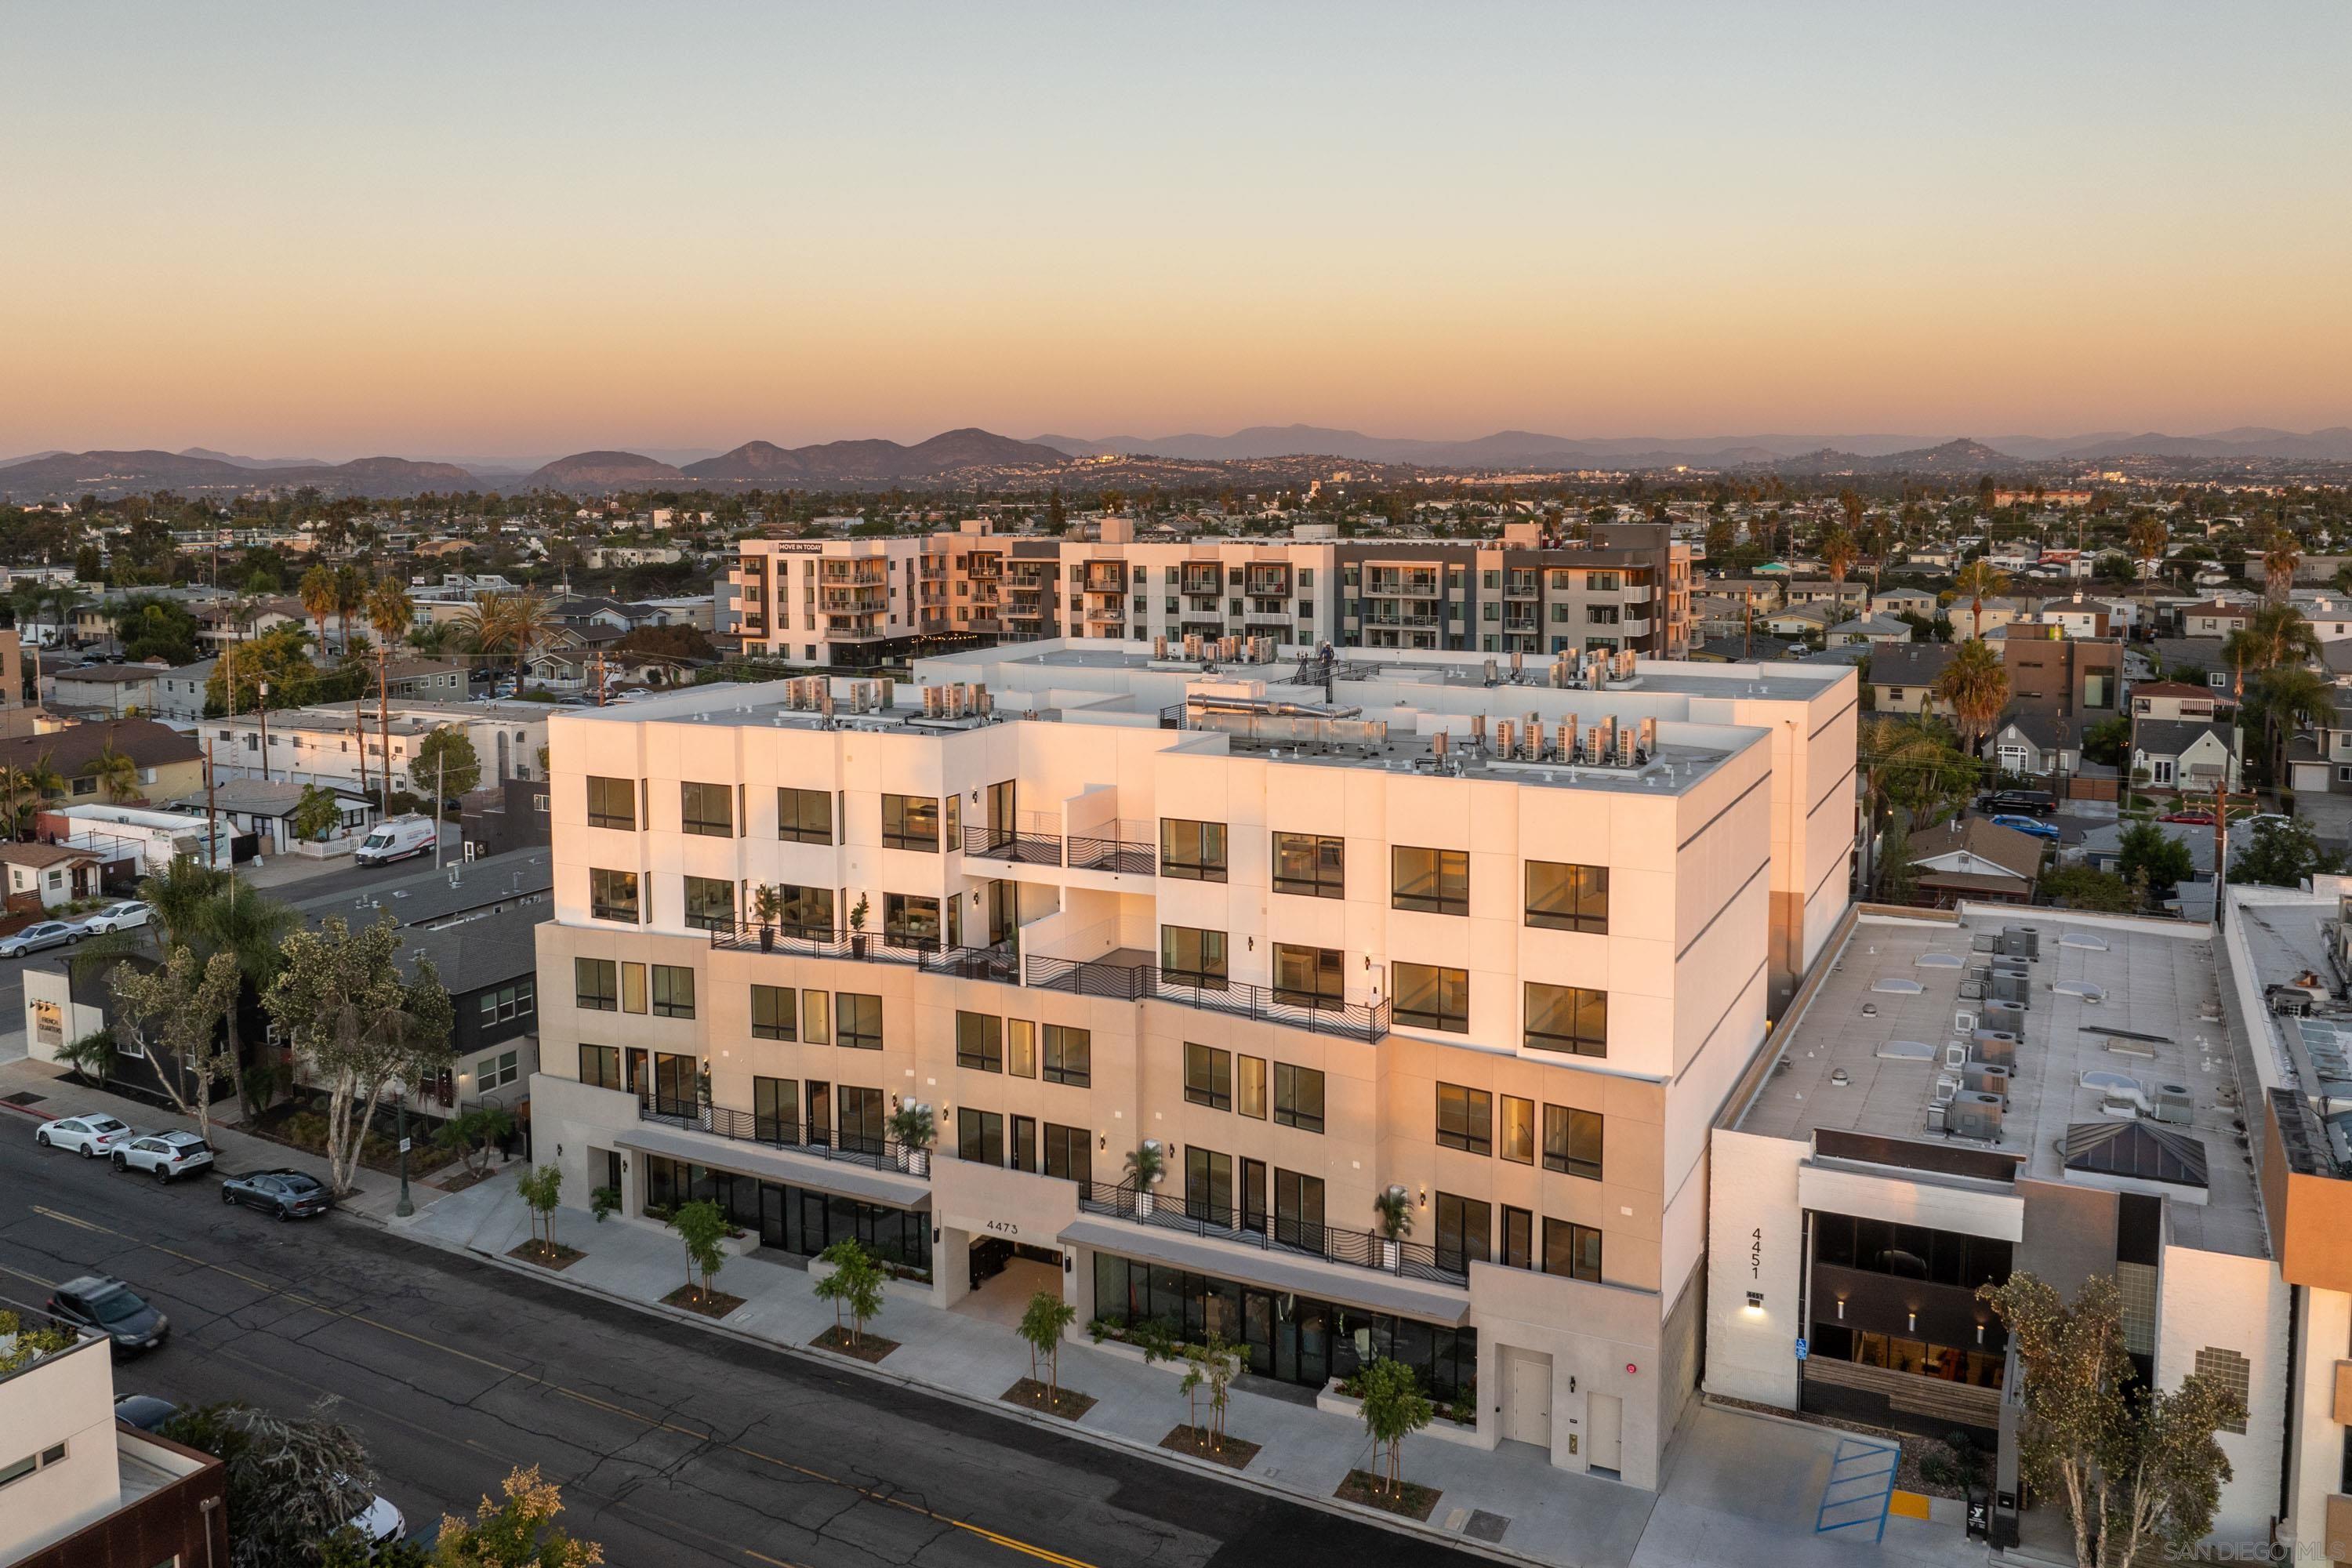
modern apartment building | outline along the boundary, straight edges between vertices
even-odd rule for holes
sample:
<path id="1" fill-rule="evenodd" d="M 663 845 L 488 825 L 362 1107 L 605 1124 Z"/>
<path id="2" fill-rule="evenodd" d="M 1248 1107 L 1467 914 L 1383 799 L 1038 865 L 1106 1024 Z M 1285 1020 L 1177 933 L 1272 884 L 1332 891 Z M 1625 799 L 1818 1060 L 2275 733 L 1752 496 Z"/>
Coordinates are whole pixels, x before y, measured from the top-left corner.
<path id="1" fill-rule="evenodd" d="M 1077 639 L 923 659 L 917 688 L 835 679 L 684 693 L 551 718 L 554 916 L 538 929 L 542 1069 L 531 1084 L 534 1137 L 579 1189 L 616 1186 L 627 1224 L 695 1196 L 719 1201 L 761 1244 L 808 1254 L 853 1236 L 922 1281 L 940 1310 L 982 1292 L 1055 1279 L 1084 1321 L 1165 1319 L 1244 1344 L 1258 1373 L 1318 1390 L 1375 1354 L 1404 1359 L 1466 1417 L 1466 1440 L 1537 1442 L 1560 1465 L 1650 1487 L 1696 1377 L 1708 1128 L 1765 1035 L 1777 981 L 1845 910 L 1855 700 L 1853 672 L 1607 660 L 1491 674 L 1477 655 L 1385 655 L 1341 664 L 1202 667 Z M 937 1148 L 902 1147 L 891 1117 L 910 1105 L 930 1110 Z M 1374 1202 L 1387 1194 L 1411 1228 L 1388 1236 Z M 1139 1182 L 1129 1156 L 1148 1149 L 1161 1174 Z"/>
<path id="2" fill-rule="evenodd" d="M 1603 526 L 1593 544 L 1545 544 L 1531 525 L 1510 525 L 1503 541 L 1244 539 L 1138 542 L 1125 520 L 1105 519 L 1097 540 L 997 536 L 975 521 L 962 531 L 914 538 L 741 542 L 730 581 L 740 602 L 745 647 L 809 665 L 863 667 L 978 640 L 1086 639 L 1137 642 L 1274 636 L 1282 645 L 1552 656 L 1596 648 L 1679 659 L 1690 647 L 1690 552 L 1664 524 Z"/>
<path id="3" fill-rule="evenodd" d="M 209 747 L 218 776 L 278 780 L 357 789 L 362 780 L 362 746 L 365 748 L 366 778 L 371 789 L 377 787 L 388 743 L 395 789 L 411 787 L 406 770 L 424 740 L 437 729 L 453 727 L 463 731 L 473 745 L 481 773 L 478 787 L 539 776 L 539 752 L 547 742 L 547 704 L 530 702 L 446 702 L 394 698 L 388 706 L 389 735 L 380 724 L 379 706 L 372 692 L 361 704 L 276 710 L 204 719 L 191 732 L 196 745 Z"/>

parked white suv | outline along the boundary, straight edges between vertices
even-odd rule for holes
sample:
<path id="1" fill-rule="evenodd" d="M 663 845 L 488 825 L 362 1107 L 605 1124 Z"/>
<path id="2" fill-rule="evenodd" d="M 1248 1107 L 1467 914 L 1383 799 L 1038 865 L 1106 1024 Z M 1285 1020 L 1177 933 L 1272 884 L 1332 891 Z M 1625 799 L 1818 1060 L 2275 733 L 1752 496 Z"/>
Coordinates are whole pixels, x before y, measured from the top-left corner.
<path id="1" fill-rule="evenodd" d="M 152 913 L 151 906 L 142 901 L 131 900 L 110 905 L 88 917 L 83 925 L 89 933 L 102 933 L 144 926 L 148 923 Z"/>
<path id="2" fill-rule="evenodd" d="M 55 1120 L 43 1124 L 36 1130 L 37 1144 L 78 1152 L 87 1159 L 109 1153 L 117 1146 L 139 1136 L 126 1123 L 105 1114 L 89 1114 Z"/>
<path id="3" fill-rule="evenodd" d="M 136 1137 L 115 1146 L 110 1158 L 117 1170 L 151 1173 L 166 1185 L 178 1177 L 211 1169 L 215 1157 L 210 1145 L 194 1132 L 174 1131 Z"/>

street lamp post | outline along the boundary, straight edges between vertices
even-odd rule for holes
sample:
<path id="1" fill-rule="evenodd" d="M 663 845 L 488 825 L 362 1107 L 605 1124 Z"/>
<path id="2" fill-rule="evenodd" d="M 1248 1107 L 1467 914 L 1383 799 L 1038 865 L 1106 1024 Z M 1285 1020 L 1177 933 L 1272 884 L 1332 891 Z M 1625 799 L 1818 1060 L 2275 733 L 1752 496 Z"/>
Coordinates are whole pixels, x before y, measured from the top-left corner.
<path id="1" fill-rule="evenodd" d="M 257 683 L 260 748 L 264 782 L 269 782 L 269 758 L 268 751 L 267 700 L 270 689 L 268 681 L 264 680 Z"/>
<path id="2" fill-rule="evenodd" d="M 395 1211 L 396 1217 L 410 1217 L 415 1214 L 409 1186 L 409 1161 L 410 1141 L 406 1118 L 406 1100 L 405 1087 L 404 1084 L 396 1100 L 396 1129 L 399 1162 L 400 1188 Z"/>

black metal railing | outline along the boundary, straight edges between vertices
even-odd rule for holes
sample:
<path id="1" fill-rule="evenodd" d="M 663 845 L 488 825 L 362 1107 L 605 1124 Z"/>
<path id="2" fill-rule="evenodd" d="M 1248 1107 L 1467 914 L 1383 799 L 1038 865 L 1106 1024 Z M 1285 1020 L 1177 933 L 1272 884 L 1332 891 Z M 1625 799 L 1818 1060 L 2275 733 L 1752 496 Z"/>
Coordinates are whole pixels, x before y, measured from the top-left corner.
<path id="1" fill-rule="evenodd" d="M 781 926 L 763 929 L 753 922 L 710 930 L 711 945 L 721 950 L 770 952 L 791 957 L 829 958 L 912 965 L 923 971 L 1019 984 L 1018 961 L 1009 943 L 982 948 L 941 946 L 936 940 L 880 932 L 835 931 Z"/>
<path id="2" fill-rule="evenodd" d="M 1374 1003 L 1320 1002 L 1302 994 L 1237 982 L 1202 982 L 1190 976 L 1174 977 L 1157 967 L 1032 956 L 1024 964 L 1024 984 L 1034 988 L 1132 1001 L 1150 999 L 1373 1043 L 1390 1034 L 1391 1006 L 1386 999 Z"/>
<path id="3" fill-rule="evenodd" d="M 999 859 L 1015 863 L 1056 866 L 1061 865 L 1063 841 L 1059 834 L 1028 829 L 1008 829 L 984 825 L 968 825 L 963 831 L 963 852 L 968 856 Z"/>
<path id="4" fill-rule="evenodd" d="M 1232 1206 L 1203 1205 L 1198 1214 L 1192 1212 L 1181 1194 L 1154 1192 L 1147 1205 L 1130 1182 L 1114 1184 L 1082 1183 L 1078 1205 L 1083 1212 L 1207 1238 L 1318 1258 L 1326 1261 L 1443 1284 L 1466 1286 L 1468 1258 L 1460 1253 L 1407 1240 L 1389 1241 L 1379 1234 L 1302 1222 L 1286 1215 L 1246 1215 Z"/>
<path id="5" fill-rule="evenodd" d="M 731 1141 L 786 1150 L 928 1179 L 929 1150 L 918 1151 L 887 1137 L 839 1131 L 819 1124 L 646 1092 L 639 1097 L 638 1120 L 707 1133 Z"/>
<path id="6" fill-rule="evenodd" d="M 1120 874 L 1150 875 L 1157 871 L 1157 835 L 1149 822 L 1122 819 L 1101 825 L 1108 831 L 1093 836 L 1072 835 L 1068 839 L 1066 863 L 1068 868 L 1097 870 Z"/>

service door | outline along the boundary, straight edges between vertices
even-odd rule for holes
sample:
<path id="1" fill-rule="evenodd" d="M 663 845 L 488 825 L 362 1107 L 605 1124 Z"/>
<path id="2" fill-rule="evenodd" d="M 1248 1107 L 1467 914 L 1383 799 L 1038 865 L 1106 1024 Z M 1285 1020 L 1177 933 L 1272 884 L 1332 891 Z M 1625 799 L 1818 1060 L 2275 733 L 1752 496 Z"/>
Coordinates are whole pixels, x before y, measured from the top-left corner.
<path id="1" fill-rule="evenodd" d="M 1622 1468 L 1622 1398 L 1595 1393 L 1588 1397 L 1586 1434 L 1590 1468 L 1617 1473 Z"/>
<path id="2" fill-rule="evenodd" d="M 1549 1355 L 1507 1349 L 1502 1435 L 1506 1439 L 1533 1444 L 1549 1453 L 1551 1442 L 1552 1363 Z"/>

